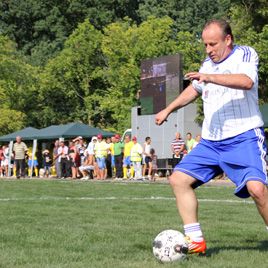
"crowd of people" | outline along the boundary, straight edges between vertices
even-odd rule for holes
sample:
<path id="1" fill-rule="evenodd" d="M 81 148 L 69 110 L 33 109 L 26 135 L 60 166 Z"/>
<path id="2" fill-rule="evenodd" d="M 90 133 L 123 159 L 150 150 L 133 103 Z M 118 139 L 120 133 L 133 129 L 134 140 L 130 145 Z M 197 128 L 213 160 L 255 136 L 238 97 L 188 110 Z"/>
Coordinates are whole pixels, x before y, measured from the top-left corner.
<path id="1" fill-rule="evenodd" d="M 60 140 L 56 140 L 53 145 L 53 149 L 46 148 L 42 151 L 41 158 L 36 158 L 36 153 L 32 156 L 33 152 L 32 148 L 28 148 L 26 144 L 22 141 L 21 137 L 17 137 L 12 149 L 11 155 L 9 156 L 10 149 L 8 145 L 3 145 L 0 149 L 0 160 L 1 158 L 0 176 L 4 177 L 12 176 L 17 178 L 34 176 L 39 177 L 54 177 L 64 179 L 68 178 L 86 180 L 92 179 L 103 180 L 107 178 L 112 178 L 116 180 L 128 179 L 139 180 L 150 180 L 154 181 L 157 175 L 157 159 L 156 150 L 151 146 L 151 137 L 146 137 L 144 143 L 139 143 L 136 137 L 125 135 L 123 142 L 119 134 L 109 137 L 104 137 L 100 134 L 92 137 L 89 143 L 80 136 L 68 141 Z M 173 155 L 172 168 L 188 153 L 191 151 L 200 140 L 200 134 L 194 140 L 191 133 L 187 133 L 185 142 L 181 137 L 180 133 L 176 133 L 175 138 L 171 143 L 171 155 Z"/>

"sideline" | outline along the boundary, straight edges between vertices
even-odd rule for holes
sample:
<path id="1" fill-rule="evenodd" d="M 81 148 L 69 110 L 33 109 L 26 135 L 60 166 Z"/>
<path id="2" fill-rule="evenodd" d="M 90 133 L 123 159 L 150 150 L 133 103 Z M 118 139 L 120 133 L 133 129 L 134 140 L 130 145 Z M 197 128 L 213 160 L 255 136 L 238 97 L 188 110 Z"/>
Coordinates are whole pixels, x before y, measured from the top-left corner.
<path id="1" fill-rule="evenodd" d="M 174 201 L 176 199 L 172 197 L 150 196 L 152 197 L 116 197 L 110 196 L 112 197 L 49 197 L 21 198 L 0 198 L 0 202 L 25 201 L 81 201 L 112 201 L 110 200 L 119 201 L 148 201 L 165 200 L 170 201 L 170 200 Z M 254 201 L 241 200 L 223 199 L 198 199 L 199 202 L 230 203 L 255 204 L 254 203 Z"/>

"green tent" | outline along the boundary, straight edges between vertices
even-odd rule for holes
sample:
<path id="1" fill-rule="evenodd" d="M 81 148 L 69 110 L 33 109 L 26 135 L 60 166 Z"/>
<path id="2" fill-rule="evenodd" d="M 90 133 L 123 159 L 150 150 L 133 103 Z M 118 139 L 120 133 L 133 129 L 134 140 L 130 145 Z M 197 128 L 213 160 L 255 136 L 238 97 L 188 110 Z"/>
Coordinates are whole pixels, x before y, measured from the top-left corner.
<path id="1" fill-rule="evenodd" d="M 24 140 L 32 140 L 37 136 L 38 136 L 40 130 L 37 129 L 32 127 L 28 127 L 21 130 L 5 135 L 0 137 L 0 141 L 6 142 L 13 141 L 15 140 L 17 136 L 23 137 L 21 138 Z"/>
<path id="2" fill-rule="evenodd" d="M 7 142 L 15 140 L 17 136 L 21 136 L 23 140 L 49 140 L 61 138 L 73 138 L 78 136 L 82 136 L 84 138 L 90 138 L 99 134 L 101 134 L 105 137 L 111 137 L 115 133 L 102 130 L 98 128 L 95 128 L 85 124 L 79 123 L 70 123 L 63 125 L 53 125 L 49 127 L 38 130 L 37 128 L 28 127 L 19 131 L 14 132 L 10 134 L 6 135 L 0 137 L 0 141 Z"/>
<path id="3" fill-rule="evenodd" d="M 73 138 L 78 136 L 82 136 L 84 138 L 90 138 L 99 134 L 102 134 L 104 138 L 105 137 L 110 137 L 114 135 L 114 133 L 102 130 L 98 128 L 95 128 L 85 124 L 79 123 L 68 123 L 70 124 L 60 125 L 53 125 L 46 128 L 44 128 L 40 130 L 39 131 L 35 137 L 38 140 L 48 140 L 62 138 Z"/>
<path id="4" fill-rule="evenodd" d="M 262 114 L 264 123 L 264 127 L 267 128 L 268 128 L 268 104 L 263 104 L 265 105 L 260 105 L 260 110 Z"/>

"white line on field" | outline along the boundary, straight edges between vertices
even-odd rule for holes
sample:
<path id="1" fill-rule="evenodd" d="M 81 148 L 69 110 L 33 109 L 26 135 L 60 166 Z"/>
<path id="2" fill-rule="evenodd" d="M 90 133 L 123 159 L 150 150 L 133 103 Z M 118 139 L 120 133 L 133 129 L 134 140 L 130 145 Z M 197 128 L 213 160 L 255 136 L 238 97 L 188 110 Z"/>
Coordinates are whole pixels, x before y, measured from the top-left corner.
<path id="1" fill-rule="evenodd" d="M 175 198 L 171 197 L 152 196 L 150 197 L 44 197 L 24 198 L 0 198 L 0 202 L 17 201 L 52 201 L 77 200 L 84 200 L 88 201 L 95 200 L 116 200 L 121 201 L 119 200 L 126 201 L 138 201 L 159 200 L 175 200 Z M 223 199 L 198 199 L 199 202 L 203 202 L 232 203 L 242 203 L 251 204 L 255 203 L 253 201 L 243 200 Z"/>

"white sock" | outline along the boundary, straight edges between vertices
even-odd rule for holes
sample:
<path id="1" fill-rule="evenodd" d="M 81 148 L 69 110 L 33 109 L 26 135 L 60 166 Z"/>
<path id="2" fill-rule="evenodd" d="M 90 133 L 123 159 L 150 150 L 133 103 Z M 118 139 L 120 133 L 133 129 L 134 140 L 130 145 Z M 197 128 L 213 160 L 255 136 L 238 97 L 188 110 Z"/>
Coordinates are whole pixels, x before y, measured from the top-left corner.
<path id="1" fill-rule="evenodd" d="M 268 226 L 266 226 L 266 230 L 268 231 Z"/>
<path id="2" fill-rule="evenodd" d="M 203 240 L 203 236 L 200 225 L 199 223 L 191 223 L 193 224 L 188 224 L 184 225 L 184 229 L 185 235 L 190 237 L 193 241 L 198 242 L 204 241 Z"/>

